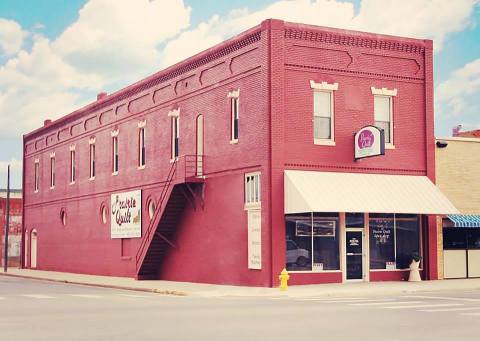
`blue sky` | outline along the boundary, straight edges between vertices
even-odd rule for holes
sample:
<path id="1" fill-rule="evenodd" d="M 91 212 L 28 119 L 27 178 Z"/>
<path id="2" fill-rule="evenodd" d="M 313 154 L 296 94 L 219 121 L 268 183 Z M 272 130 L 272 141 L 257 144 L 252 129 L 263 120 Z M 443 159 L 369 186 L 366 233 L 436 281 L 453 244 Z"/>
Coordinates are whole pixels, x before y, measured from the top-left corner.
<path id="1" fill-rule="evenodd" d="M 436 136 L 447 136 L 455 124 L 463 124 L 465 130 L 480 128 L 480 0 L 405 0 L 300 0 L 286 1 L 258 0 L 254 1 L 174 0 L 1 0 L 0 5 L 0 187 L 4 187 L 5 164 L 12 163 L 13 185 L 18 188 L 21 184 L 22 134 L 40 126 L 45 118 L 57 118 L 93 100 L 100 90 L 111 92 L 194 53 L 198 52 L 270 17 L 299 22 L 420 38 L 434 39 L 435 48 L 434 63 L 435 84 Z M 106 52 L 104 46 L 110 46 Z"/>

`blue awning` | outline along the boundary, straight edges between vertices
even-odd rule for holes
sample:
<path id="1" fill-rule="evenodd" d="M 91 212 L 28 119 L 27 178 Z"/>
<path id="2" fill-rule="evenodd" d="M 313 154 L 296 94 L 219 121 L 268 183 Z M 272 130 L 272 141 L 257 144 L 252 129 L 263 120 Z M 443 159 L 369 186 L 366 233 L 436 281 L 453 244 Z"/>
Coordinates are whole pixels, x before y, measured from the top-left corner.
<path id="1" fill-rule="evenodd" d="M 454 227 L 463 227 L 476 228 L 474 227 L 480 228 L 480 215 L 468 215 L 456 214 L 454 215 L 447 215 L 448 218 L 454 223 Z"/>

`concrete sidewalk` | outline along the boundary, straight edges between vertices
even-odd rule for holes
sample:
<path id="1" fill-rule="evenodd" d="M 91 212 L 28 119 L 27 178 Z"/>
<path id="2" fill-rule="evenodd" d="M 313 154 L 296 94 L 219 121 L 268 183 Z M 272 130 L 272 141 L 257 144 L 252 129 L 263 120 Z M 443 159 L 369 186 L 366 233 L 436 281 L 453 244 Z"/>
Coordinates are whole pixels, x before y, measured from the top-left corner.
<path id="1" fill-rule="evenodd" d="M 326 284 L 290 286 L 286 292 L 280 292 L 278 288 L 250 287 L 234 286 L 155 280 L 138 281 L 131 278 L 89 275 L 25 269 L 9 268 L 7 273 L 1 271 L 0 275 L 85 285 L 140 291 L 151 292 L 168 295 L 212 297 L 299 297 L 344 297 L 382 295 L 392 295 L 406 293 L 465 290 L 480 290 L 480 279 L 465 279 L 430 281 L 426 281 L 414 283 L 408 282 L 364 282 L 337 284 Z"/>

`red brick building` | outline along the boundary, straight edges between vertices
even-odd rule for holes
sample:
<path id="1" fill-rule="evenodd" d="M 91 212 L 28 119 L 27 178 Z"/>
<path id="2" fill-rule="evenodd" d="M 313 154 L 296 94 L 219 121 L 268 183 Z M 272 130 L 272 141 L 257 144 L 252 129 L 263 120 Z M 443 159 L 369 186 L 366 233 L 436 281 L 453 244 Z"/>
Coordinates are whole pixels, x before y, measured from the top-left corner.
<path id="1" fill-rule="evenodd" d="M 457 212 L 435 187 L 433 108 L 432 42 L 268 20 L 252 29 L 110 95 L 100 94 L 95 102 L 24 136 L 24 216 L 26 267 L 60 271 L 196 282 L 262 286 L 276 286 L 281 269 L 288 268 L 292 284 L 338 282 L 349 280 L 404 280 L 412 253 L 423 254 L 423 277 L 437 279 L 437 231 L 433 214 Z M 371 124 L 376 135 L 364 135 L 376 146 L 386 139 L 384 155 L 354 161 L 355 132 Z"/>
<path id="2" fill-rule="evenodd" d="M 10 190 L 10 207 L 9 230 L 9 238 L 8 243 L 9 247 L 8 254 L 9 259 L 8 266 L 15 267 L 20 266 L 21 245 L 22 229 L 22 190 Z M 1 265 L 4 266 L 4 256 L 5 234 L 6 217 L 7 209 L 6 211 L 7 191 L 3 189 L 0 189 L 0 240 L 1 238 L 0 247 L 0 253 Z"/>

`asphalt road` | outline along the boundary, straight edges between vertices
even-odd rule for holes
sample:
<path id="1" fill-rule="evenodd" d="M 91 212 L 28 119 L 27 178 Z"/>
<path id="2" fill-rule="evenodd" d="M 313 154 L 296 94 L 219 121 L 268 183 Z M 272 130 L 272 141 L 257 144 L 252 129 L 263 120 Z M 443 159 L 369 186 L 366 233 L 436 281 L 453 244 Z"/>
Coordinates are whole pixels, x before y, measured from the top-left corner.
<path id="1" fill-rule="evenodd" d="M 424 293 L 414 295 L 323 298 L 319 297 L 292 298 L 216 297 L 212 298 L 169 296 L 140 292 L 118 290 L 31 280 L 0 276 L 0 340 L 218 340 L 430 340 L 480 340 L 480 291 L 467 291 Z"/>

